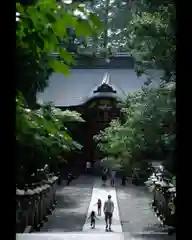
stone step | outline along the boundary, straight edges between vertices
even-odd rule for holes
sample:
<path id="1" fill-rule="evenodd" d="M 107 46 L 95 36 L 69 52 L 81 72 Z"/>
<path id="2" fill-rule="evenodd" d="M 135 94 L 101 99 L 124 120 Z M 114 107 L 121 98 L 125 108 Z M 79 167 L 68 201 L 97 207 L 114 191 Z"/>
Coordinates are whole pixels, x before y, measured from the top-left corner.
<path id="1" fill-rule="evenodd" d="M 53 240 L 94 240 L 102 239 L 109 240 L 124 240 L 124 235 L 121 233 L 91 233 L 85 232 L 87 233 L 79 232 L 75 232 L 71 233 L 41 233 L 35 234 L 37 233 L 29 234 L 16 234 L 16 240 L 48 240 L 46 239 Z"/>
<path id="2" fill-rule="evenodd" d="M 74 232 L 72 233 L 41 233 L 21 234 L 16 234 L 16 240 L 47 240 L 45 239 L 54 240 L 98 240 L 102 238 L 102 239 L 107 240 L 174 240 L 176 236 L 169 236 L 165 233 L 155 233 L 151 232 L 133 233 L 135 234 L 127 233 L 95 233 L 85 232 L 87 233 L 81 232 Z"/>

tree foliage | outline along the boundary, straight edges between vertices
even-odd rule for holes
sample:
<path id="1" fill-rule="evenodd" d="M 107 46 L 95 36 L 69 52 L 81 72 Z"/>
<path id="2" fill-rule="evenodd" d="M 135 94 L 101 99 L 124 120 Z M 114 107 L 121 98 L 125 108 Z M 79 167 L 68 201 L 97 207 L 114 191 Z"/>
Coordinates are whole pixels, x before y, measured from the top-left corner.
<path id="1" fill-rule="evenodd" d="M 97 39 L 91 38 L 87 45 L 90 47 L 97 48 L 102 52 L 102 48 L 107 46 L 108 55 L 111 50 L 114 54 L 118 51 L 127 51 L 135 58 L 135 69 L 138 75 L 140 75 L 145 72 L 149 68 L 157 67 L 164 70 L 164 74 L 161 79 L 166 82 L 175 81 L 175 62 L 176 40 L 175 28 L 176 18 L 176 11 L 175 6 L 172 0 L 165 0 L 161 1 L 153 0 L 141 0 L 137 1 L 133 0 L 128 1 L 112 0 L 104 0 L 100 1 L 94 1 L 88 5 L 90 9 L 98 15 L 103 23 L 101 34 Z M 103 43 L 107 41 L 107 45 Z"/>
<path id="2" fill-rule="evenodd" d="M 69 74 L 69 65 L 75 64 L 73 56 L 71 54 L 76 38 L 81 37 L 85 39 L 90 35 L 98 31 L 98 27 L 99 21 L 95 15 L 91 13 L 87 13 L 84 7 L 77 3 L 72 4 L 56 3 L 56 0 L 41 0 L 35 2 L 31 5 L 23 5 L 19 3 L 16 4 L 17 11 L 17 15 L 16 19 L 17 23 L 16 32 L 16 36 L 17 80 L 17 89 L 22 92 L 28 104 L 34 105 L 37 91 L 43 91 L 48 84 L 48 77 L 52 71 L 59 72 L 65 74 Z M 48 57 L 53 53 L 59 53 L 59 60 Z M 82 20 L 75 12 L 77 11 L 85 16 Z M 72 29 L 75 31 L 75 38 L 74 35 Z M 64 45 L 60 43 L 65 43 Z"/>
<path id="3" fill-rule="evenodd" d="M 67 111 L 63 111 L 54 107 L 50 105 L 45 105 L 38 109 L 34 110 L 29 109 L 26 104 L 21 94 L 19 94 L 17 98 L 16 119 L 16 138 L 18 153 L 17 160 L 18 158 L 17 166 L 19 169 L 22 165 L 27 175 L 27 176 L 35 172 L 38 168 L 42 168 L 46 164 L 57 164 L 57 157 L 60 155 L 65 157 L 65 153 L 77 149 L 81 149 L 81 145 L 72 139 L 66 127 L 65 128 L 66 123 L 70 122 L 85 121 L 81 118 L 79 113 Z"/>
<path id="4" fill-rule="evenodd" d="M 138 6 L 137 11 L 132 14 L 132 19 L 129 23 L 127 27 L 128 41 L 128 48 L 136 60 L 136 67 L 137 71 L 141 73 L 145 71 L 149 67 L 158 67 L 164 70 L 163 80 L 167 82 L 171 81 L 175 81 L 175 62 L 176 40 L 175 26 L 176 20 L 176 10 L 174 4 L 171 0 L 158 1 L 150 0 L 142 1 L 143 6 L 141 7 L 141 0 Z"/>
<path id="5" fill-rule="evenodd" d="M 86 4 L 87 9 L 89 9 L 93 12 L 99 17 L 103 24 L 102 23 L 102 28 L 100 34 L 95 38 L 91 36 L 88 40 L 87 42 L 87 46 L 94 49 L 99 49 L 97 50 L 102 51 L 106 50 L 102 48 L 108 48 L 109 51 L 111 51 L 111 48 L 115 50 L 116 49 L 123 49 L 127 42 L 127 39 L 124 33 L 127 28 L 128 21 L 129 21 L 131 16 L 130 7 L 130 3 L 127 2 L 129 1 L 115 0 L 98 0 L 100 1 L 95 0 L 90 2 Z"/>
<path id="6" fill-rule="evenodd" d="M 126 1 L 122 6 L 117 9 L 111 10 L 119 1 L 110 1 L 111 6 L 109 6 L 113 20 L 113 25 L 108 24 L 109 32 L 113 27 L 113 33 L 116 30 L 118 42 L 117 46 L 123 45 L 124 49 L 131 53 L 135 60 L 135 69 L 138 75 L 142 74 L 150 68 L 159 68 L 163 70 L 161 87 L 154 89 L 147 87 L 140 91 L 128 95 L 127 100 L 122 107 L 122 114 L 124 117 L 124 122 L 117 120 L 111 122 L 109 127 L 102 131 L 95 138 L 98 143 L 98 147 L 106 154 L 115 157 L 116 161 L 126 168 L 135 165 L 136 162 L 142 162 L 143 159 L 160 159 L 164 160 L 168 158 L 167 164 L 171 169 L 174 165 L 171 162 L 174 158 L 175 126 L 175 100 L 174 87 L 167 87 L 166 82 L 175 82 L 175 52 L 176 48 L 175 35 L 175 28 L 176 16 L 174 3 L 170 0 L 157 1 L 153 0 L 136 1 Z M 121 11 L 121 7 L 128 10 L 126 16 L 122 19 L 121 26 L 118 25 L 119 19 L 118 15 Z M 109 43 L 113 43 L 113 35 L 107 37 Z"/>
<path id="7" fill-rule="evenodd" d="M 27 1 L 23 0 L 17 0 L 16 4 L 16 50 L 17 90 L 21 93 L 17 96 L 16 119 L 16 138 L 18 154 L 17 169 L 17 177 L 23 176 L 25 180 L 39 168 L 42 168 L 45 164 L 57 166 L 58 156 L 65 157 L 67 153 L 76 149 L 81 149 L 81 145 L 77 142 L 73 140 L 66 126 L 71 122 L 83 121 L 80 115 L 73 111 L 64 111 L 57 109 L 51 104 L 44 106 L 37 106 L 36 101 L 36 93 L 44 90 L 48 83 L 49 76 L 53 71 L 65 74 L 69 74 L 70 65 L 75 64 L 73 53 L 76 51 L 76 47 L 80 44 L 90 35 L 99 31 L 99 19 L 93 14 L 86 11 L 85 7 L 78 2 L 72 4 L 68 4 L 54 0 Z M 52 57 L 54 52 L 58 54 L 59 58 Z M 21 165 L 24 172 L 20 175 Z M 78 39 L 83 40 L 77 43 L 75 43 Z"/>
<path id="8" fill-rule="evenodd" d="M 98 143 L 98 147 L 107 155 L 115 157 L 117 162 L 127 169 L 134 166 L 135 164 L 144 160 L 169 160 L 168 163 L 174 158 L 175 138 L 175 99 L 174 86 L 169 87 L 164 87 L 156 89 L 146 88 L 139 92 L 132 93 L 128 95 L 127 100 L 122 107 L 123 120 L 114 120 L 111 122 L 109 127 L 99 133 L 95 138 Z"/>

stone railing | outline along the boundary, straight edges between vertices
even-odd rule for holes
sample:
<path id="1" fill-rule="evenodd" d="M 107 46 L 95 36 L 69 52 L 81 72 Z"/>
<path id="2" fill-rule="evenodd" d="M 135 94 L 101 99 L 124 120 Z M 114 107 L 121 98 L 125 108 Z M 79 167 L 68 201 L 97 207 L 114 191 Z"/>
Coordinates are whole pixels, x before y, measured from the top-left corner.
<path id="1" fill-rule="evenodd" d="M 25 185 L 25 189 L 20 189 L 16 188 L 16 233 L 31 232 L 35 230 L 38 232 L 43 225 L 44 221 L 48 220 L 48 214 L 51 214 L 52 210 L 55 208 L 56 200 L 55 196 L 58 177 L 51 175 L 47 180 L 43 180 L 41 183 L 37 183 L 29 185 Z"/>
<path id="2" fill-rule="evenodd" d="M 163 225 L 167 225 L 170 226 L 175 227 L 175 223 L 176 219 L 175 211 L 176 207 L 175 203 L 176 197 L 176 187 L 171 183 L 169 179 L 164 178 L 161 173 L 156 173 L 151 176 L 146 183 L 149 188 L 153 194 L 153 198 L 152 205 L 154 211 L 156 215 L 159 219 Z"/>
<path id="3" fill-rule="evenodd" d="M 82 55 L 91 56 L 94 54 L 96 55 L 94 56 L 100 57 L 98 56 L 103 56 L 104 51 L 103 53 L 103 51 L 98 49 L 95 51 L 92 50 L 94 49 L 79 48 L 78 50 L 78 54 Z M 116 57 L 131 57 L 132 55 L 128 52 L 113 52 L 109 55 L 111 56 Z M 56 57 L 54 58 L 59 59 L 59 54 L 58 52 L 54 52 L 50 54 L 49 57 Z M 72 53 L 70 54 L 75 56 L 77 54 Z"/>

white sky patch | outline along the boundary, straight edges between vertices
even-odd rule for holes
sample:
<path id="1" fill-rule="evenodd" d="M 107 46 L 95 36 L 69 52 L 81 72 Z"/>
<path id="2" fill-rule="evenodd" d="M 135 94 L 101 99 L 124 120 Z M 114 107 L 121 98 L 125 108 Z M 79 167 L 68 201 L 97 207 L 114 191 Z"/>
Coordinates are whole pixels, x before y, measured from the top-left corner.
<path id="1" fill-rule="evenodd" d="M 82 12 L 77 9 L 72 13 L 76 16 L 80 16 L 82 19 L 87 19 L 87 16 Z"/>
<path id="2" fill-rule="evenodd" d="M 127 4 L 127 2 L 122 2 L 121 5 L 123 6 Z"/>
<path id="3" fill-rule="evenodd" d="M 72 2 L 72 0 L 62 0 L 63 3 L 67 4 L 71 4 Z"/>
<path id="4" fill-rule="evenodd" d="M 85 4 L 84 3 L 81 3 L 80 2 L 79 7 L 84 8 L 85 6 Z"/>
<path id="5" fill-rule="evenodd" d="M 117 32 L 116 30 L 115 35 L 117 35 L 121 33 L 122 32 L 121 29 L 117 29 Z"/>
<path id="6" fill-rule="evenodd" d="M 20 13 L 18 12 L 16 12 L 16 21 L 17 23 L 20 19 L 19 16 L 20 18 Z"/>

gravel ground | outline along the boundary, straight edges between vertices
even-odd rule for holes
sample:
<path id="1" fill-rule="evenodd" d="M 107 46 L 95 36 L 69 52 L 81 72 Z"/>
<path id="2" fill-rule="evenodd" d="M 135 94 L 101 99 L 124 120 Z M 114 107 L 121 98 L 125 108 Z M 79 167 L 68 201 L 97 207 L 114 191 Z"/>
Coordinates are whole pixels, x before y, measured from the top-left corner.
<path id="1" fill-rule="evenodd" d="M 116 187 L 117 191 L 117 195 L 119 208 L 119 212 L 123 231 L 125 234 L 125 240 L 126 238 L 126 231 L 128 237 L 130 233 L 136 239 L 141 239 L 146 240 L 144 239 L 159 240 L 157 239 L 171 240 L 175 239 L 175 236 L 167 236 L 166 232 L 166 228 L 162 227 L 156 216 L 154 214 L 149 204 L 151 200 L 151 196 L 144 187 L 140 187 L 129 184 L 124 187 L 120 186 L 120 183 L 118 182 Z"/>
<path id="2" fill-rule="evenodd" d="M 51 216 L 50 216 L 48 221 L 41 230 L 41 232 L 73 232 L 82 231 L 83 226 L 85 222 L 87 212 L 91 198 L 94 178 L 89 177 L 85 176 L 81 176 L 70 184 L 70 186 L 60 186 L 56 193 L 58 203 L 57 204 L 56 208 Z"/>

